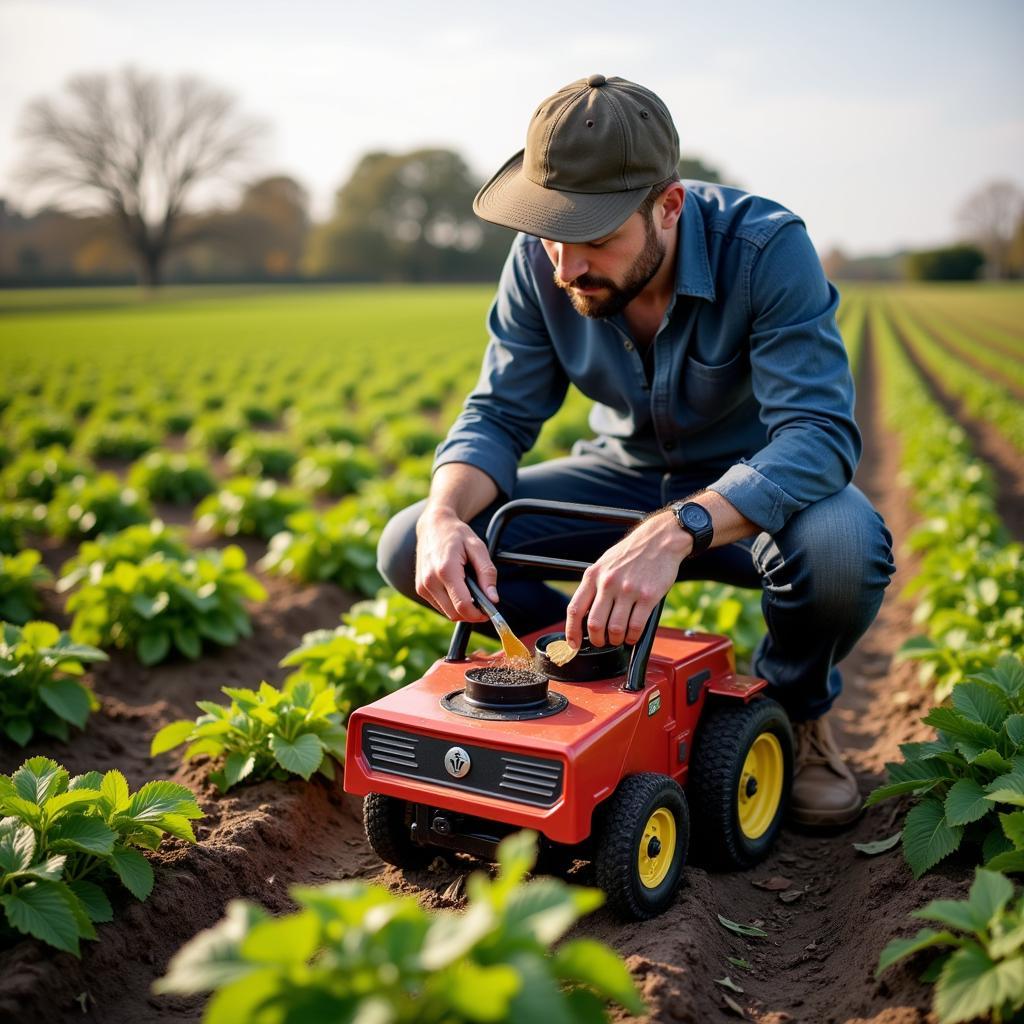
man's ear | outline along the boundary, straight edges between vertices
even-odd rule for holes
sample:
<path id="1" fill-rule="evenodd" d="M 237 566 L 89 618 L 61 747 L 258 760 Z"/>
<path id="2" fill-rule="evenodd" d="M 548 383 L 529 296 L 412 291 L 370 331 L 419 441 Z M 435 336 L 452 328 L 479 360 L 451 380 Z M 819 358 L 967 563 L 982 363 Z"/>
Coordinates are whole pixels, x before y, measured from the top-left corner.
<path id="1" fill-rule="evenodd" d="M 661 194 L 657 207 L 660 211 L 657 219 L 659 227 L 666 230 L 674 227 L 682 213 L 685 195 L 685 187 L 679 182 L 674 182 Z"/>

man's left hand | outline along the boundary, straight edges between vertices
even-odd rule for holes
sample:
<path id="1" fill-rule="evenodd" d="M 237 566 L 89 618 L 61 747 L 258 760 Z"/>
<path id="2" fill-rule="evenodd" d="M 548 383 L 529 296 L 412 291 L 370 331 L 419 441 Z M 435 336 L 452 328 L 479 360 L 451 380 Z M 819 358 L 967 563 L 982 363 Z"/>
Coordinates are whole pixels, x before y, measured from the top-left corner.
<path id="1" fill-rule="evenodd" d="M 672 512 L 667 510 L 656 514 L 643 522 L 607 551 L 584 573 L 582 581 L 569 605 L 566 624 L 566 639 L 576 650 L 582 645 L 582 624 L 586 617 L 590 644 L 599 646 L 638 642 L 644 626 L 654 608 L 675 582 L 680 563 L 692 550 L 693 538 L 679 527 Z"/>

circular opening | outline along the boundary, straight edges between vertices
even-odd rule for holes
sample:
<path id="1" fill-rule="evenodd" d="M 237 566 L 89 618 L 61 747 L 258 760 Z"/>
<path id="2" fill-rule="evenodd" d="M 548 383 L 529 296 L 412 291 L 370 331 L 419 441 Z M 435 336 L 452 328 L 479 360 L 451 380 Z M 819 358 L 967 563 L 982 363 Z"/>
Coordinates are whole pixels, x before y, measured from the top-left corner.
<path id="1" fill-rule="evenodd" d="M 585 123 L 587 128 L 592 128 L 594 125 L 594 121 L 588 119 Z"/>

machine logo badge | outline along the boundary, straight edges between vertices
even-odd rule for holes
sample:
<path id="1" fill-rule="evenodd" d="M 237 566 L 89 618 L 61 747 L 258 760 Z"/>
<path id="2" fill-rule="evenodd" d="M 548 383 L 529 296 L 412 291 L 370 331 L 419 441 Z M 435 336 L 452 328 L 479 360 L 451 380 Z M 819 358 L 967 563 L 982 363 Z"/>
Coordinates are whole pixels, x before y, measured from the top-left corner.
<path id="1" fill-rule="evenodd" d="M 660 709 L 661 703 L 661 698 L 660 691 L 656 691 L 649 697 L 648 704 L 648 717 L 652 716 Z"/>
<path id="2" fill-rule="evenodd" d="M 449 749 L 446 754 L 444 760 L 445 768 L 450 775 L 455 778 L 462 778 L 468 773 L 471 767 L 471 760 L 466 750 L 457 746 Z"/>

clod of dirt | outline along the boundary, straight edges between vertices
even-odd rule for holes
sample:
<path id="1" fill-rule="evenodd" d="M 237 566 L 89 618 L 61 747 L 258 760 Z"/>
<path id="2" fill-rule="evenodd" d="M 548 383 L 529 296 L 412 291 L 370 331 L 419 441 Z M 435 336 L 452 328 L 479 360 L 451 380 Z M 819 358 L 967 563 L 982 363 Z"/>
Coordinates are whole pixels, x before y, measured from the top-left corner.
<path id="1" fill-rule="evenodd" d="M 768 891 L 774 891 L 779 892 L 790 888 L 793 883 L 788 879 L 782 876 L 772 876 L 766 879 L 752 879 L 751 884 L 758 888 Z"/>

